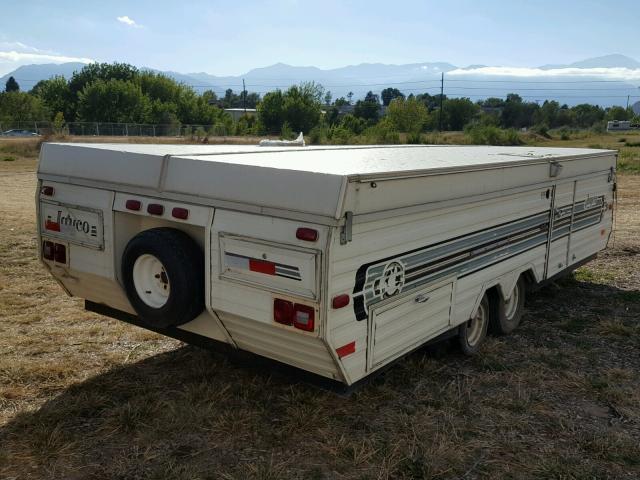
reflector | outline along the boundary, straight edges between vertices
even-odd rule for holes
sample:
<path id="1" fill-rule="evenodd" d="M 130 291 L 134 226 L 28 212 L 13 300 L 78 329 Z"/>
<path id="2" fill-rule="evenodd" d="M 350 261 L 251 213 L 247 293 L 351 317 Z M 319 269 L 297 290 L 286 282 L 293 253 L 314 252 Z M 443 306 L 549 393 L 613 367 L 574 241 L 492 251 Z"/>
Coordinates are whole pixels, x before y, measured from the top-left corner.
<path id="1" fill-rule="evenodd" d="M 355 352 L 355 341 L 353 341 L 343 346 L 336 349 L 336 352 L 339 358 L 342 358 Z"/>
<path id="2" fill-rule="evenodd" d="M 255 259 L 249 259 L 249 269 L 252 271 L 271 275 L 275 275 L 276 269 L 276 264 L 271 262 Z"/>

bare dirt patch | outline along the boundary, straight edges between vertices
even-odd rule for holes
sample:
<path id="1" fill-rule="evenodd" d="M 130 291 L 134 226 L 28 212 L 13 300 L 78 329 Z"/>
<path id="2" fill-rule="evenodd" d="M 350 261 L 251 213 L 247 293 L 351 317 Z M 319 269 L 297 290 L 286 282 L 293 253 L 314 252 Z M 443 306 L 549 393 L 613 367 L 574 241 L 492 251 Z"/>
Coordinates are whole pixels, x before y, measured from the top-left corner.
<path id="1" fill-rule="evenodd" d="M 418 351 L 345 398 L 293 380 L 284 375 L 230 362 L 225 355 L 198 349 L 83 310 L 81 300 L 68 298 L 36 260 L 33 157 L 22 157 L 0 171 L 0 446 L 0 478 L 263 478 L 347 479 L 414 478 L 639 478 L 640 467 L 640 176 L 621 176 L 616 236 L 611 248 L 575 274 L 529 297 L 523 325 L 513 336 L 490 339 L 480 356 L 468 359 L 446 345 Z"/>

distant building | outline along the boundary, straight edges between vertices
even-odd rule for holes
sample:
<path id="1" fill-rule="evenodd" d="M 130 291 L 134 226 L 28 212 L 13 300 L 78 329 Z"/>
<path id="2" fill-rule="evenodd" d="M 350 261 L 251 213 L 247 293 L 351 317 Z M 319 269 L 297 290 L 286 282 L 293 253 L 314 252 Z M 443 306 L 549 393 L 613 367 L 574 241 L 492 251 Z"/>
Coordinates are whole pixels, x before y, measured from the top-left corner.
<path id="1" fill-rule="evenodd" d="M 631 108 L 635 115 L 640 116 L 640 101 L 637 101 Z"/>
<path id="2" fill-rule="evenodd" d="M 630 121 L 622 121 L 615 120 L 607 122 L 607 131 L 625 131 L 639 129 L 640 126 L 634 124 Z"/>
<path id="3" fill-rule="evenodd" d="M 355 105 L 347 104 L 348 105 L 332 106 L 323 106 L 324 111 L 328 111 L 332 108 L 336 108 L 338 111 L 338 119 L 348 114 L 354 114 L 355 109 Z M 383 117 L 386 113 L 387 107 L 383 105 L 379 105 L 379 115 Z"/>
<path id="4" fill-rule="evenodd" d="M 254 116 L 257 114 L 257 110 L 254 108 L 246 108 L 248 109 L 240 108 L 225 108 L 224 111 L 230 114 L 233 120 L 237 121 L 244 115 L 250 116 Z"/>

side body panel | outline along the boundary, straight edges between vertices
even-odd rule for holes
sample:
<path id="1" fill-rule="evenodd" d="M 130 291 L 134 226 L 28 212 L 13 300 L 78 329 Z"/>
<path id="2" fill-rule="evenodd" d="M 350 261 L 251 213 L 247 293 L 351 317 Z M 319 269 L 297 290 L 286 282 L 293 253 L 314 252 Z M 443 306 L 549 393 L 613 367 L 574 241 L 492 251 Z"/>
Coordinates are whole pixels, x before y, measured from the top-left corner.
<path id="1" fill-rule="evenodd" d="M 424 206 L 415 213 L 377 216 L 366 212 L 368 208 L 357 191 L 364 192 L 368 200 L 376 190 L 381 197 L 387 187 L 360 183 L 352 185 L 347 196 L 351 198 L 351 206 L 366 213 L 354 216 L 351 242 L 342 245 L 338 235 L 334 235 L 330 251 L 328 298 L 347 293 L 351 296 L 350 306 L 335 310 L 328 308 L 327 339 L 333 351 L 354 341 L 355 352 L 340 359 L 349 381 L 354 382 L 432 338 L 468 320 L 476 310 L 485 292 L 495 286 L 503 297 L 508 297 L 519 277 L 525 272 L 535 282 L 540 282 L 605 248 L 612 226 L 615 156 L 599 160 L 599 173 L 594 171 L 593 159 L 587 159 L 582 166 L 585 173 L 580 175 L 580 162 L 574 160 L 564 170 L 575 174 L 567 178 L 549 178 L 549 167 L 529 179 L 529 186 L 516 187 L 511 176 L 520 178 L 521 185 L 526 185 L 527 167 L 496 172 L 504 176 L 507 194 L 502 191 L 488 192 L 477 186 L 469 186 L 470 190 L 479 194 L 451 202 L 434 201 L 431 208 Z M 428 178 L 405 180 L 415 184 L 408 196 L 429 196 L 432 185 L 437 189 L 458 188 L 456 175 L 450 177 Z M 450 312 L 441 303 L 451 285 Z M 441 293 L 423 303 L 423 309 L 418 304 L 429 291 Z"/>

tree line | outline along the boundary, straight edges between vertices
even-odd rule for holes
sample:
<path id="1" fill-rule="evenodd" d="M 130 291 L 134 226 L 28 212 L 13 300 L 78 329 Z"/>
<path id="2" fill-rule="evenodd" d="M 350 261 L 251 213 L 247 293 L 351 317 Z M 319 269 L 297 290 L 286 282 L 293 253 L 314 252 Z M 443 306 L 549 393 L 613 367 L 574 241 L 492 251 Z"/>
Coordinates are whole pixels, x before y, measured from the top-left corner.
<path id="1" fill-rule="evenodd" d="M 413 135 L 436 130 L 456 131 L 481 126 L 509 129 L 532 128 L 544 135 L 550 128 L 603 128 L 607 120 L 632 120 L 640 122 L 629 109 L 585 104 L 569 107 L 556 101 L 528 102 L 514 92 L 503 98 L 489 98 L 475 102 L 467 98 L 454 98 L 426 93 L 406 96 L 397 88 L 385 88 L 378 94 L 370 91 L 361 99 L 353 102 L 353 93 L 336 99 L 319 84 L 312 82 L 295 85 L 285 90 L 274 90 L 261 97 L 258 93 L 228 89 L 220 96 L 210 89 L 199 94 L 192 88 L 160 73 L 144 70 L 122 63 L 93 63 L 74 73 L 68 80 L 61 76 L 40 81 L 28 92 L 21 91 L 18 82 L 12 77 L 6 82 L 5 91 L 0 94 L 0 122 L 4 124 L 33 121 L 54 120 L 58 124 L 72 121 L 158 124 L 163 125 L 209 125 L 234 134 L 270 134 L 288 136 L 300 131 L 313 136 L 319 141 L 348 142 L 350 137 L 366 134 L 382 141 L 393 141 L 399 132 Z M 257 108 L 257 116 L 244 117 L 234 123 L 224 108 Z"/>

